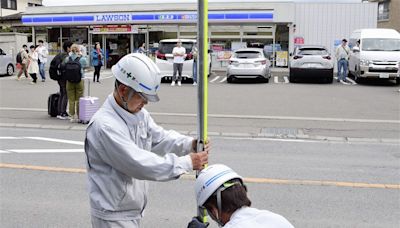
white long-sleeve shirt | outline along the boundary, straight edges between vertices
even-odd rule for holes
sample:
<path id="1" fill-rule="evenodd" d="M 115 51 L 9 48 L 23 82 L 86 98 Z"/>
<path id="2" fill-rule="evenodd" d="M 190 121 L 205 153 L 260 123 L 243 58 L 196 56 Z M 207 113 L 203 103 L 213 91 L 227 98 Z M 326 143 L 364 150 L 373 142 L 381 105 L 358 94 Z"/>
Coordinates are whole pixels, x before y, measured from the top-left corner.
<path id="1" fill-rule="evenodd" d="M 192 170 L 192 163 L 189 155 L 193 138 L 182 135 L 174 131 L 166 131 L 155 123 L 147 111 L 143 109 L 134 115 L 126 111 L 117 104 L 111 93 L 97 113 L 93 117 L 86 131 L 85 150 L 88 161 L 87 165 L 91 209 L 91 215 L 106 220 L 132 220 L 141 218 L 147 202 L 148 184 L 146 180 L 163 181 L 177 179 L 183 174 Z"/>
<path id="2" fill-rule="evenodd" d="M 282 216 L 271 212 L 266 210 L 261 210 L 254 208 L 248 207 L 244 207 L 237 210 L 231 215 L 230 221 L 223 226 L 223 228 L 294 228 L 294 226 Z"/>
<path id="3" fill-rule="evenodd" d="M 42 47 L 38 47 L 37 50 L 40 62 L 43 63 L 47 63 L 48 51 L 48 49 L 44 46 L 40 46 Z"/>

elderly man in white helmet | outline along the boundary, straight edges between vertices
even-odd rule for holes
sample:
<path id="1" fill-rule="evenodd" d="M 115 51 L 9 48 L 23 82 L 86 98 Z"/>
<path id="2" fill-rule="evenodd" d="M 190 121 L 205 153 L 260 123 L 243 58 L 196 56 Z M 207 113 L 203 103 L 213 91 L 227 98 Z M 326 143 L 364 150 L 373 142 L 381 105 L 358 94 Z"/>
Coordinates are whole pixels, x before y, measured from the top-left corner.
<path id="1" fill-rule="evenodd" d="M 199 174 L 195 184 L 195 188 L 197 204 L 201 210 L 206 209 L 212 219 L 217 222 L 220 227 L 229 228 L 293 228 L 293 226 L 282 216 L 266 210 L 260 210 L 251 207 L 251 202 L 247 196 L 247 189 L 243 182 L 243 178 L 226 165 L 218 164 L 211 165 L 201 171 Z M 196 217 L 189 223 L 188 228 L 203 228 L 208 227 Z"/>
<path id="2" fill-rule="evenodd" d="M 139 227 L 144 213 L 148 195 L 148 185 L 147 180 L 160 181 L 173 180 L 192 170 L 200 170 L 208 160 L 209 145 L 206 145 L 204 151 L 195 154 L 197 141 L 190 137 L 182 135 L 174 131 L 167 131 L 156 124 L 144 107 L 149 102 L 155 102 L 159 100 L 157 93 L 161 80 L 158 67 L 147 56 L 135 53 L 124 56 L 117 64 L 112 67 L 112 71 L 116 79 L 114 92 L 108 96 L 104 104 L 94 116 L 87 127 L 85 143 L 85 151 L 87 158 L 87 165 L 92 223 L 92 227 L 121 227 L 134 228 Z"/>

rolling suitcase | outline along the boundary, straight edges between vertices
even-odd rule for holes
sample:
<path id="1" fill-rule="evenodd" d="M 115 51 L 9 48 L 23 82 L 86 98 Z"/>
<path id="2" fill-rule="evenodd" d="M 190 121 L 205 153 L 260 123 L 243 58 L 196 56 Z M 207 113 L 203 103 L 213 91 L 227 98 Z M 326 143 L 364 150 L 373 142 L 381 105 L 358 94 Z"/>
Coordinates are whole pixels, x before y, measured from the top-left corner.
<path id="1" fill-rule="evenodd" d="M 87 87 L 88 95 L 80 98 L 79 101 L 79 119 L 81 123 L 85 124 L 89 123 L 89 122 L 95 113 L 96 113 L 100 106 L 100 102 L 98 97 L 94 97 L 90 96 L 90 79 L 85 84 L 89 85 Z"/>
<path id="2" fill-rule="evenodd" d="M 60 94 L 58 93 L 53 93 L 55 94 L 50 94 L 48 98 L 48 114 L 52 117 L 56 117 L 58 114 L 58 104 L 60 96 Z"/>

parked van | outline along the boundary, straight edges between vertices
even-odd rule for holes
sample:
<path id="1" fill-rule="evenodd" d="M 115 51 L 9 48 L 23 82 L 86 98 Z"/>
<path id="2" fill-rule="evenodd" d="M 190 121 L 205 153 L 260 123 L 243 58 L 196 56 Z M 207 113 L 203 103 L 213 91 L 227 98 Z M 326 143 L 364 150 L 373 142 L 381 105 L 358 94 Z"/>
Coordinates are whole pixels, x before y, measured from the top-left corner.
<path id="1" fill-rule="evenodd" d="M 392 29 L 363 29 L 354 31 L 351 35 L 349 44 L 352 49 L 349 60 L 349 73 L 354 76 L 355 80 L 358 81 L 363 78 L 377 78 L 389 80 L 396 80 L 397 85 L 400 83 L 400 79 L 397 73 L 398 71 L 398 63 L 400 60 L 400 33 Z"/>

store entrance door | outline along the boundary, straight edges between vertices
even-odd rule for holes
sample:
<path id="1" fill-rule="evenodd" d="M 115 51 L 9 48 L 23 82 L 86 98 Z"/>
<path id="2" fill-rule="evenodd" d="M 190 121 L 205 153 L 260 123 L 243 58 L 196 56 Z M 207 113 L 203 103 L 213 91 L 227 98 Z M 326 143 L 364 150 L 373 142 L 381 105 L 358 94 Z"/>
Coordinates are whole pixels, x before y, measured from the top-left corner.
<path id="1" fill-rule="evenodd" d="M 104 42 L 105 42 L 106 62 L 106 68 L 110 68 L 114 65 L 124 56 L 129 53 L 131 53 L 131 35 L 129 34 L 106 34 Z"/>

